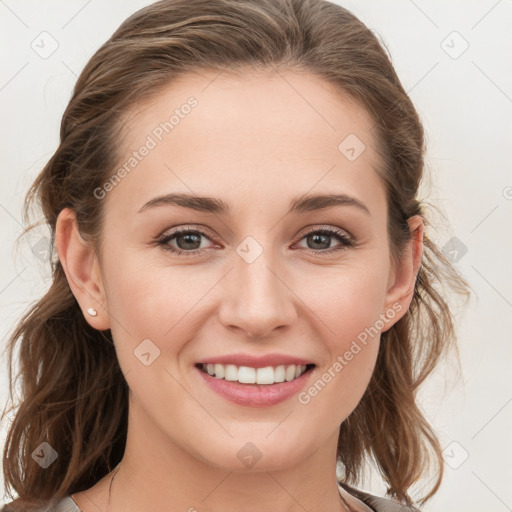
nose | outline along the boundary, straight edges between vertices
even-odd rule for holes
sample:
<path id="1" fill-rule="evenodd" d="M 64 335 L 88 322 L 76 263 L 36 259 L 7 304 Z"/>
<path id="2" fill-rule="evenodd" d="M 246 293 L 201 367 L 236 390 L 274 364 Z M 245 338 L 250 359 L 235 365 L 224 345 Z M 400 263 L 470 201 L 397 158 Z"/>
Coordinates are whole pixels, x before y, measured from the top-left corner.
<path id="1" fill-rule="evenodd" d="M 283 331 L 292 324 L 297 317 L 295 302 L 296 298 L 289 286 L 287 286 L 285 273 L 275 260 L 266 255 L 271 251 L 265 251 L 253 262 L 249 263 L 242 258 L 236 257 L 233 270 L 227 276 L 229 282 L 225 284 L 225 293 L 222 297 L 222 302 L 219 308 L 219 317 L 221 322 L 227 329 L 241 331 L 250 338 L 259 338 L 270 337 L 278 331 Z"/>

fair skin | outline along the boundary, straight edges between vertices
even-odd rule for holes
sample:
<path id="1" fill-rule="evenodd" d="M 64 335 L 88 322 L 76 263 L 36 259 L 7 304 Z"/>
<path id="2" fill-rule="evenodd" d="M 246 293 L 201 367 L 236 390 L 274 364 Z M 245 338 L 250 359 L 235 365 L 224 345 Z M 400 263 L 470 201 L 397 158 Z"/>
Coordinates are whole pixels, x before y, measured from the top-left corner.
<path id="1" fill-rule="evenodd" d="M 366 328 L 391 309 L 401 309 L 381 330 L 388 330 L 409 308 L 422 253 L 423 223 L 419 216 L 408 220 L 413 236 L 400 262 L 391 260 L 387 231 L 386 198 L 383 182 L 374 169 L 378 164 L 370 116 L 347 97 L 342 97 L 316 76 L 287 72 L 273 75 L 250 73 L 240 76 L 204 72 L 181 79 L 133 111 L 127 138 L 123 142 L 123 160 L 143 144 L 152 130 L 192 95 L 199 103 L 102 201 L 105 214 L 101 248 L 96 251 L 80 239 L 72 210 L 62 210 L 57 223 L 57 249 L 70 285 L 91 327 L 111 330 L 119 362 L 130 389 L 128 434 L 125 454 L 113 484 L 109 512 L 150 510 L 248 512 L 347 511 L 339 496 L 335 471 L 339 426 L 355 408 L 368 385 L 378 352 L 379 335 L 372 339 L 308 404 L 299 403 L 296 396 L 274 405 L 261 408 L 233 404 L 204 385 L 194 365 L 203 358 L 241 352 L 260 356 L 271 352 L 302 357 L 316 364 L 308 382 L 312 385 Z M 221 198 L 232 210 L 225 215 L 200 212 L 173 205 L 159 205 L 137 212 L 147 201 L 170 192 Z M 367 210 L 350 203 L 303 213 L 287 213 L 291 199 L 306 194 L 345 194 L 364 204 Z M 200 247 L 201 254 L 189 257 L 164 250 L 154 239 L 176 227 L 198 228 L 208 232 L 192 247 L 178 237 L 167 244 L 188 252 Z M 111 473 L 93 487 L 72 496 L 84 512 L 106 511 Z M 354 245 L 322 256 L 322 249 L 343 244 L 332 234 L 323 245 L 307 234 L 323 227 L 337 227 L 354 237 Z M 367 149 L 352 162 L 337 147 L 350 132 L 363 141 Z M 147 367 L 132 353 L 144 339 L 151 339 L 161 354 Z M 255 238 L 263 253 L 249 264 L 235 250 L 247 236 Z M 250 441 L 263 456 L 252 468 L 243 466 L 236 453 Z M 341 491 L 353 510 L 366 510 L 360 501 Z M 99 312 L 94 318 L 86 313 L 90 306 Z"/>

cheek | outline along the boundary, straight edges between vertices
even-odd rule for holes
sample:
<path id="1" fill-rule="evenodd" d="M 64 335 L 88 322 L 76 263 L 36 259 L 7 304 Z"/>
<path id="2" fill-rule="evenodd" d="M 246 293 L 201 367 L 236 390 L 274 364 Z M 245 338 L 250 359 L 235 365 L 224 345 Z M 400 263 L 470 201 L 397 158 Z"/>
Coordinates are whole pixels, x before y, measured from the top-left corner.
<path id="1" fill-rule="evenodd" d="M 150 339 L 162 353 L 176 354 L 185 346 L 196 324 L 195 319 L 202 314 L 206 301 L 201 300 L 219 279 L 216 272 L 205 267 L 201 271 L 197 265 L 179 266 L 163 265 L 161 261 L 154 263 L 150 258 L 143 260 L 135 253 L 123 250 L 117 254 L 113 251 L 104 259 L 105 281 L 112 334 L 116 344 L 120 362 L 126 369 L 134 365 L 133 352 L 145 340 Z"/>
<path id="2" fill-rule="evenodd" d="M 386 265 L 368 261 L 349 262 L 345 265 L 331 268 L 317 268 L 308 273 L 308 278 L 296 291 L 303 301 L 321 321 L 323 327 L 321 332 L 325 333 L 328 337 L 330 347 L 337 352 L 344 352 L 351 340 L 355 339 L 367 329 L 376 325 L 380 331 L 378 320 L 385 303 L 388 277 Z"/>
<path id="3" fill-rule="evenodd" d="M 327 404 L 336 416 L 336 421 L 340 423 L 352 412 L 362 397 L 370 380 L 378 353 L 383 322 L 382 308 L 385 300 L 387 277 L 386 269 L 378 265 L 370 266 L 364 268 L 336 269 L 336 273 L 325 279 L 321 287 L 302 289 L 302 296 L 320 320 L 316 326 L 322 334 L 322 342 L 328 348 L 329 358 L 317 372 L 316 380 L 298 397 L 299 403 L 310 408 L 311 414 L 317 415 L 322 414 Z"/>
<path id="4" fill-rule="evenodd" d="M 190 280 L 196 281 L 193 271 L 187 271 L 178 266 L 166 265 L 154 258 L 145 258 L 140 256 L 144 251 L 117 246 L 108 251 L 108 255 L 104 259 L 105 277 L 109 311 L 119 323 L 124 325 L 129 330 L 141 331 L 151 326 L 153 332 L 157 326 L 160 333 L 165 327 L 162 322 L 172 322 L 173 318 L 180 316 L 180 311 L 189 301 L 187 297 L 192 298 L 196 295 L 193 284 Z"/>

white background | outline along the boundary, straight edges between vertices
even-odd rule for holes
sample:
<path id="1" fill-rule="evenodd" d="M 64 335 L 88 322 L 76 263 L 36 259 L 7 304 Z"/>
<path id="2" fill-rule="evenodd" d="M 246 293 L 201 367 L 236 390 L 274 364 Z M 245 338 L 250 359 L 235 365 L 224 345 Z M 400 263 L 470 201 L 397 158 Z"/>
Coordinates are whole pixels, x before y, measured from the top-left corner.
<path id="1" fill-rule="evenodd" d="M 440 435 L 448 463 L 444 484 L 436 497 L 425 506 L 424 511 L 511 511 L 512 408 L 511 355 L 512 281 L 511 277 L 512 143 L 512 36 L 512 0 L 451 1 L 401 0 L 384 2 L 375 0 L 339 1 L 379 34 L 389 50 L 398 73 L 422 117 L 427 132 L 429 177 L 423 195 L 445 212 L 451 223 L 441 220 L 431 229 L 430 236 L 444 247 L 453 236 L 460 240 L 457 266 L 476 292 L 466 312 L 458 317 L 462 371 L 459 376 L 454 362 L 445 365 L 421 392 L 421 404 Z M 0 0 L 1 73 L 0 84 L 2 158 L 1 162 L 0 219 L 2 230 L 0 290 L 2 349 L 12 327 L 28 304 L 40 297 L 49 284 L 48 269 L 34 256 L 32 248 L 45 233 L 29 236 L 16 247 L 14 243 L 22 228 L 21 207 L 26 189 L 57 147 L 60 120 L 77 77 L 87 60 L 128 15 L 150 2 L 141 0 L 73 1 Z M 44 60 L 30 46 L 40 43 L 44 30 L 59 44 L 54 53 Z M 0 383 L 0 402 L 6 403 L 8 383 L 4 361 Z M 385 492 L 382 485 L 375 477 L 364 488 L 378 494 Z M 6 426 L 4 421 L 0 435 L 3 448 Z M 51 39 L 46 39 L 45 48 L 51 48 Z"/>

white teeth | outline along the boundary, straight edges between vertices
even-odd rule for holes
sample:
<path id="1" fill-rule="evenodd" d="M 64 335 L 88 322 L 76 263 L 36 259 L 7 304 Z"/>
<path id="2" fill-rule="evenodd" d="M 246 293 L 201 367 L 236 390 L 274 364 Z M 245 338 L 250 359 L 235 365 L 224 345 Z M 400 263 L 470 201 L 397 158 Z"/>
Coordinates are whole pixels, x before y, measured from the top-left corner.
<path id="1" fill-rule="evenodd" d="M 220 364 L 216 364 L 214 365 L 215 377 L 218 378 L 224 378 L 224 366 Z"/>
<path id="2" fill-rule="evenodd" d="M 270 366 L 262 368 L 255 368 L 244 366 L 237 367 L 236 365 L 229 364 L 225 365 L 219 364 L 202 364 L 203 371 L 216 378 L 223 379 L 230 381 L 237 381 L 241 383 L 267 385 L 287 381 L 291 381 L 301 376 L 306 370 L 306 365 L 281 365 L 274 367 Z"/>
<path id="3" fill-rule="evenodd" d="M 274 373 L 274 378 L 276 383 L 284 382 L 285 378 L 285 367 L 284 365 L 280 365 L 275 368 Z"/>
<path id="4" fill-rule="evenodd" d="M 259 384 L 272 384 L 275 382 L 274 369 L 273 367 L 265 367 L 263 368 L 258 368 L 256 371 L 256 382 Z"/>
<path id="5" fill-rule="evenodd" d="M 242 366 L 238 368 L 238 381 L 242 383 L 256 383 L 256 369 L 254 368 Z"/>
<path id="6" fill-rule="evenodd" d="M 286 369 L 285 377 L 286 381 L 290 381 L 294 379 L 295 377 L 296 368 L 295 365 L 290 365 L 292 366 L 288 366 Z"/>
<path id="7" fill-rule="evenodd" d="M 237 381 L 238 379 L 238 368 L 234 365 L 228 364 L 230 365 L 226 365 L 225 370 L 225 374 L 224 376 L 225 380 L 232 381 Z"/>

